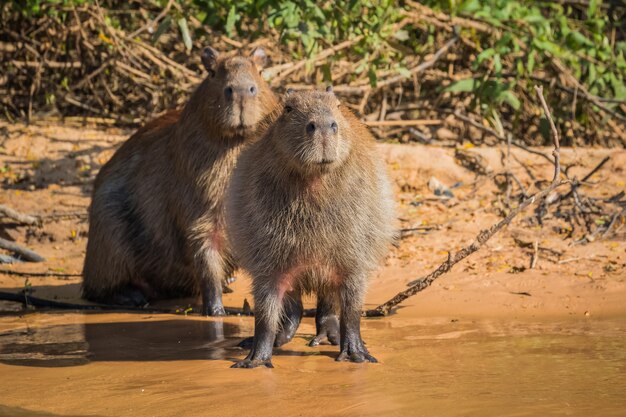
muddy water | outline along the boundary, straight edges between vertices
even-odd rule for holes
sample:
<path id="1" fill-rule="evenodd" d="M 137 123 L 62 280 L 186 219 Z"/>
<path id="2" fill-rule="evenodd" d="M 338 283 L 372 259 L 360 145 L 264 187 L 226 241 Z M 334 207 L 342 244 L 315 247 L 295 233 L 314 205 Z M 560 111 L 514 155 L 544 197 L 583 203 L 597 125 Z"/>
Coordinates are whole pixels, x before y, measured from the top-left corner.
<path id="1" fill-rule="evenodd" d="M 305 319 L 295 340 L 275 353 L 273 369 L 228 369 L 232 362 L 245 354 L 235 345 L 253 330 L 252 318 L 203 319 L 195 317 L 124 314 L 35 314 L 0 318 L 0 416 L 56 416 L 60 415 L 139 416 L 279 416 L 360 415 L 393 416 L 524 416 L 571 415 L 626 416 L 626 322 L 625 318 L 535 322 L 436 318 L 421 319 L 397 317 L 364 321 L 364 339 L 381 364 L 356 364 L 334 363 L 337 347 L 308 348 L 306 342 L 314 332 L 313 320 Z"/>

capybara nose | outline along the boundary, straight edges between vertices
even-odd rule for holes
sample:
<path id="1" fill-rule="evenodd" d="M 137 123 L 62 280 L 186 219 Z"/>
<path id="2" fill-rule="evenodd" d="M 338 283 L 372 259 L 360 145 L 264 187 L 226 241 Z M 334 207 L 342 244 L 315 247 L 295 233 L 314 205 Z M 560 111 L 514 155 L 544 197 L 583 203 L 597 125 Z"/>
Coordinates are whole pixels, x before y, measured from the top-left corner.
<path id="1" fill-rule="evenodd" d="M 233 96 L 234 91 L 232 87 L 233 86 L 227 86 L 224 90 L 224 95 L 227 100 L 231 100 Z"/>
<path id="2" fill-rule="evenodd" d="M 308 134 L 312 134 L 316 131 L 317 127 L 315 123 L 313 122 L 309 122 L 306 127 L 306 131 Z"/>
<path id="3" fill-rule="evenodd" d="M 333 120 L 330 125 L 331 132 L 332 131 L 335 135 L 338 131 L 338 126 L 337 122 Z"/>

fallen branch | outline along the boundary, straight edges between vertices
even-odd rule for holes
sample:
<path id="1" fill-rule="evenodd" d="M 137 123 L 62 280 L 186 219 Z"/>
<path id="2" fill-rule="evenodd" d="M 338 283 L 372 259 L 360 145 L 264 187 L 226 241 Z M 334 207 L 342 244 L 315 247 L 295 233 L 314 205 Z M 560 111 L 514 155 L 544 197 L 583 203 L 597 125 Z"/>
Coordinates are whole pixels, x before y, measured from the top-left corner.
<path id="1" fill-rule="evenodd" d="M 138 312 L 155 314 L 159 313 L 164 314 L 181 314 L 181 309 L 173 309 L 156 308 L 148 306 L 144 307 L 137 307 L 116 305 L 104 304 L 82 304 L 59 301 L 36 297 L 30 295 L 23 292 L 19 293 L 0 291 L 0 301 L 8 301 L 19 302 L 27 306 L 61 310 L 96 311 L 119 312 Z M 241 308 L 225 307 L 226 314 L 230 316 L 246 316 L 253 315 L 251 311 Z M 314 317 L 316 309 L 305 309 L 303 313 L 304 317 Z"/>
<path id="2" fill-rule="evenodd" d="M 571 182 L 567 180 L 560 180 L 560 144 L 558 132 L 555 126 L 549 109 L 547 106 L 543 97 L 543 88 L 535 86 L 535 90 L 546 115 L 551 125 L 554 144 L 554 150 L 552 154 L 554 158 L 554 174 L 551 184 L 546 188 L 521 202 L 517 208 L 509 213 L 506 217 L 486 230 L 482 230 L 477 236 L 472 244 L 462 249 L 454 254 L 448 252 L 448 259 L 432 272 L 424 277 L 409 283 L 410 287 L 406 290 L 402 291 L 386 302 L 373 309 L 368 310 L 364 312 L 365 316 L 370 317 L 385 316 L 389 314 L 393 308 L 408 298 L 427 288 L 440 276 L 451 270 L 453 266 L 481 248 L 485 243 L 499 231 L 506 226 L 520 213 L 528 207 L 536 202 L 541 201 L 558 187 Z"/>
<path id="3" fill-rule="evenodd" d="M 64 302 L 36 297 L 31 296 L 23 292 L 21 293 L 15 293 L 0 291 L 0 300 L 9 301 L 20 302 L 27 306 L 68 310 L 97 311 L 139 311 L 149 313 L 168 313 L 175 314 L 175 311 L 163 309 L 159 309 L 138 307 L 128 307 L 111 305 L 97 304 L 80 304 Z"/>
<path id="4" fill-rule="evenodd" d="M 580 184 L 585 182 L 591 178 L 598 170 L 604 166 L 604 164 L 610 160 L 610 156 L 607 155 L 601 162 L 597 164 L 594 168 L 579 181 L 574 181 L 571 186 L 571 190 L 556 201 L 564 200 L 569 197 L 576 192 L 576 190 L 580 185 Z"/>
<path id="5" fill-rule="evenodd" d="M 0 216 L 4 216 L 9 218 L 15 220 L 21 224 L 32 225 L 36 225 L 40 224 L 40 219 L 35 216 L 33 216 L 21 213 L 4 205 L 0 205 Z"/>
<path id="6" fill-rule="evenodd" d="M 76 277 L 77 278 L 82 276 L 82 274 L 72 274 L 51 272 L 45 271 L 47 272 L 26 272 L 3 269 L 0 269 L 0 274 L 29 277 L 47 277 L 68 278 L 72 278 Z"/>
<path id="7" fill-rule="evenodd" d="M 12 252 L 18 254 L 20 259 L 23 260 L 33 262 L 40 262 L 45 261 L 45 259 L 32 250 L 22 247 L 10 241 L 0 237 L 0 249 L 4 249 Z"/>

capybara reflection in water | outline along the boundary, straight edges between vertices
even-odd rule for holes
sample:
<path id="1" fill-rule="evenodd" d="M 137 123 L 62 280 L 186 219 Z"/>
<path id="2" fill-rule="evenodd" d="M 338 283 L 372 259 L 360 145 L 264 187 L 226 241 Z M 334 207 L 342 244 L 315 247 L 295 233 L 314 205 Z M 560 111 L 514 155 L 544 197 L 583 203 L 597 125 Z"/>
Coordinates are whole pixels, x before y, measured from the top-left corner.
<path id="1" fill-rule="evenodd" d="M 225 189 L 242 147 L 253 139 L 259 122 L 275 108 L 277 100 L 259 73 L 267 59 L 263 50 L 257 49 L 248 57 L 241 56 L 221 57 L 213 48 L 207 47 L 202 52 L 202 61 L 209 74 L 198 87 L 182 110 L 172 111 L 147 124 L 122 145 L 96 177 L 89 216 L 90 224 L 84 271 L 83 293 L 85 298 L 96 301 L 119 304 L 139 304 L 151 299 L 201 294 L 204 315 L 223 315 L 222 290 L 224 280 L 233 272 L 234 266 L 225 236 L 223 210 Z"/>
<path id="2" fill-rule="evenodd" d="M 336 360 L 377 362 L 365 347 L 360 334 L 360 318 L 369 273 L 382 261 L 393 238 L 394 211 L 391 191 L 383 162 L 378 158 L 373 137 L 365 126 L 347 109 L 343 107 L 330 88 L 325 92 L 288 93 L 284 105 L 273 116 L 274 120 L 263 137 L 242 152 L 226 194 L 226 220 L 229 242 L 239 265 L 249 271 L 253 280 L 255 327 L 252 349 L 246 358 L 232 366 L 249 368 L 264 365 L 271 368 L 272 347 L 291 339 L 301 319 L 301 297 L 303 293 L 316 293 L 318 301 L 317 334 L 315 343 L 336 325 L 336 306 L 340 312 L 340 353 Z"/>

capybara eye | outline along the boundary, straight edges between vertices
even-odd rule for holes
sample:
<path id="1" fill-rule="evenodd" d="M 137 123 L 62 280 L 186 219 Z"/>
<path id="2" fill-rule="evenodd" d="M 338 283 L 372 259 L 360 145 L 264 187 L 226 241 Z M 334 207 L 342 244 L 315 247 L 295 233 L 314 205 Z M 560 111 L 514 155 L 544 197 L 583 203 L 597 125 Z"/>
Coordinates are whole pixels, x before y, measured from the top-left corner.
<path id="1" fill-rule="evenodd" d="M 290 106 L 285 106 L 285 112 L 288 113 L 292 111 L 294 109 Z"/>

